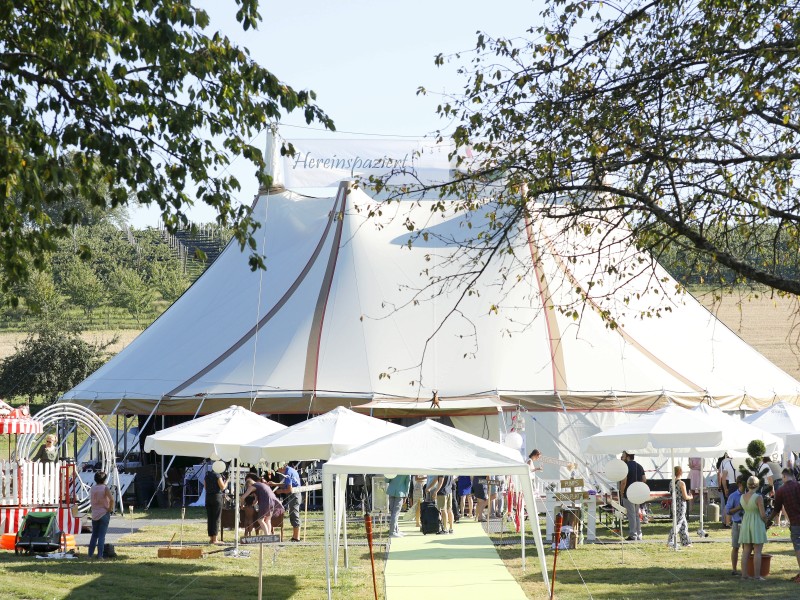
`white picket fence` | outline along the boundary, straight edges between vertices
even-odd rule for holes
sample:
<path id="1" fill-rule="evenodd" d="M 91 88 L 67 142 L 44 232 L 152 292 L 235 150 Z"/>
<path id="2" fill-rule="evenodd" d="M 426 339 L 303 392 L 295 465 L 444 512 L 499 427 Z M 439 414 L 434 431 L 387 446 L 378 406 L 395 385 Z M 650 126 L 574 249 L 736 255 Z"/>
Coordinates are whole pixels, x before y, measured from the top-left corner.
<path id="1" fill-rule="evenodd" d="M 58 505 L 61 488 L 60 474 L 61 462 L 49 463 L 23 461 L 19 464 L 15 461 L 0 461 L 0 505 L 11 506 L 42 505 Z"/>

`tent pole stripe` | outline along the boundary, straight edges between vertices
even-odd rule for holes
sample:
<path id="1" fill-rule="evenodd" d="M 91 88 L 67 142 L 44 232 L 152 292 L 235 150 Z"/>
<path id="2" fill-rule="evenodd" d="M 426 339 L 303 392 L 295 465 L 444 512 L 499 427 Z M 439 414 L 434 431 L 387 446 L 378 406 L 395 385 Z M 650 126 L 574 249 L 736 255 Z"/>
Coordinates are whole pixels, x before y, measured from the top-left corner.
<path id="1" fill-rule="evenodd" d="M 555 313 L 552 309 L 551 295 L 548 282 L 539 267 L 541 258 L 533 238 L 533 227 L 527 215 L 525 215 L 525 222 L 528 244 L 532 259 L 534 272 L 544 315 L 550 352 L 553 383 L 553 390 L 556 394 L 560 390 L 567 390 L 566 373 L 566 365 L 563 353 L 563 348 L 558 338 L 560 334 Z"/>
<path id="2" fill-rule="evenodd" d="M 708 393 L 702 387 L 675 370 L 669 365 L 659 358 L 629 334 L 624 328 L 620 326 L 614 329 L 624 340 L 636 348 L 644 356 L 655 364 L 678 379 L 697 392 Z M 568 267 L 557 252 L 553 243 L 543 231 L 542 233 L 544 240 L 550 251 L 551 255 L 563 273 L 575 288 L 582 287 Z M 584 300 L 590 306 L 594 309 L 597 314 L 602 315 L 603 312 L 600 306 L 586 293 Z"/>
<path id="3" fill-rule="evenodd" d="M 275 316 L 294 294 L 305 279 L 318 258 L 326 241 L 336 215 L 336 211 L 332 209 L 324 231 L 317 245 L 305 266 L 298 276 L 286 292 L 267 314 L 235 343 L 217 358 L 197 373 L 167 393 L 164 397 L 172 397 L 177 395 L 183 390 L 197 381 L 218 366 L 254 336 Z"/>
<path id="4" fill-rule="evenodd" d="M 339 186 L 336 204 L 340 207 L 334 211 L 338 220 L 325 273 L 320 288 L 309 336 L 304 376 L 303 388 L 310 391 L 311 396 L 308 407 L 316 394 L 321 340 L 325 313 L 338 258 L 340 244 L 344 223 L 344 216 L 348 191 L 350 186 L 349 182 L 342 182 Z"/>

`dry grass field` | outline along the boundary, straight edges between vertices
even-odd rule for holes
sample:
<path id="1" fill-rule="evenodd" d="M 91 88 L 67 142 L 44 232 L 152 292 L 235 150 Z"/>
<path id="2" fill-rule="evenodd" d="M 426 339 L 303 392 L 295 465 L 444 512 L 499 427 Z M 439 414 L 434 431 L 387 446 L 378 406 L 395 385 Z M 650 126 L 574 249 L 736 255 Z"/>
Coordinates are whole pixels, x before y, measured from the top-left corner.
<path id="1" fill-rule="evenodd" d="M 697 295 L 698 299 L 724 323 L 742 338 L 772 362 L 797 379 L 800 379 L 800 305 L 797 298 L 782 298 L 777 296 L 761 295 L 757 296 L 734 293 L 715 299 L 712 294 Z"/>
<path id="2" fill-rule="evenodd" d="M 91 343 L 95 343 L 99 342 L 104 343 L 110 340 L 116 335 L 118 338 L 117 342 L 110 347 L 109 351 L 116 354 L 133 341 L 140 332 L 137 330 L 129 330 L 110 331 L 104 330 L 90 331 L 84 332 L 81 336 L 84 340 Z M 0 359 L 4 358 L 14 353 L 18 344 L 28 336 L 23 332 L 2 332 L 0 335 Z"/>

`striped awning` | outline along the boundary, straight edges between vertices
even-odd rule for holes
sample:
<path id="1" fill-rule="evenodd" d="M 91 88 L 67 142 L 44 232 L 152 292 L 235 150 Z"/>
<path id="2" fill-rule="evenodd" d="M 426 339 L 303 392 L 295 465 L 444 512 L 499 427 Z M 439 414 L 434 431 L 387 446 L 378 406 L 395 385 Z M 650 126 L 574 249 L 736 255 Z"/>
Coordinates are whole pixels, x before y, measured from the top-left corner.
<path id="1" fill-rule="evenodd" d="M 29 418 L 0 417 L 0 434 L 14 434 L 41 433 L 43 430 L 42 422 Z"/>

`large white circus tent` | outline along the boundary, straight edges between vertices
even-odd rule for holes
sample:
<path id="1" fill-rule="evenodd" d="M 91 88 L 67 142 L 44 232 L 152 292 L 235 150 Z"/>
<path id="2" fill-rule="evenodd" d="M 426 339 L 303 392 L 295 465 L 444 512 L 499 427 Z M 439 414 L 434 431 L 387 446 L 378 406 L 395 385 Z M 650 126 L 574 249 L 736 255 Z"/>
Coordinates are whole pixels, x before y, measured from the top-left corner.
<path id="1" fill-rule="evenodd" d="M 540 217 L 514 219 L 510 228 L 497 232 L 496 207 L 490 202 L 468 213 L 458 213 L 455 203 L 437 199 L 385 203 L 372 198 L 360 187 L 344 183 L 336 187 L 289 191 L 279 186 L 262 193 L 253 204 L 258 251 L 265 256 L 266 271 L 251 271 L 247 253 L 232 243 L 185 294 L 123 351 L 63 396 L 65 400 L 88 405 L 98 413 L 121 411 L 143 414 L 204 414 L 237 404 L 260 413 L 323 413 L 337 406 L 364 407 L 376 416 L 397 416 L 431 411 L 452 415 L 457 426 L 470 430 L 481 427 L 463 416 L 492 415 L 513 404 L 534 412 L 537 423 L 550 423 L 546 436 L 577 449 L 579 439 L 629 417 L 628 411 L 654 410 L 669 400 L 689 408 L 708 398 L 721 408 L 758 410 L 780 400 L 797 403 L 800 384 L 750 347 L 629 243 L 626 232 L 587 219 L 580 230 L 561 230 L 559 223 Z M 504 252 L 492 250 L 501 235 Z"/>

